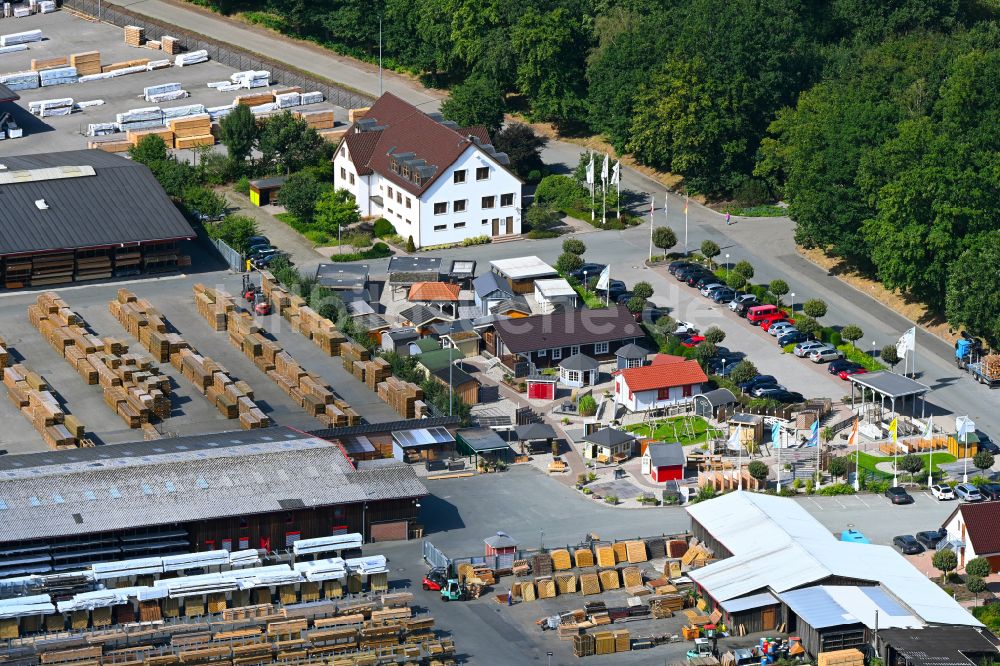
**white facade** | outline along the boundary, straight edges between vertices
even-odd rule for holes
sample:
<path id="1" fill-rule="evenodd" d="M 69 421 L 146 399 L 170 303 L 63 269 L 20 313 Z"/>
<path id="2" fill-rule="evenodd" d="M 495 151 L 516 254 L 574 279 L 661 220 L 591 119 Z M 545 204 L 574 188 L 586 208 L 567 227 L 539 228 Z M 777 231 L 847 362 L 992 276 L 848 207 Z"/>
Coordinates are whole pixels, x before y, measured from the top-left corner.
<path id="1" fill-rule="evenodd" d="M 977 553 L 972 540 L 969 535 L 969 529 L 961 510 L 957 510 L 951 518 L 944 526 L 947 532 L 947 539 L 951 541 L 960 541 L 964 545 L 957 549 L 958 561 L 958 567 L 963 568 L 968 561 L 981 556 L 989 558 L 994 571 L 997 569 L 997 553 Z"/>
<path id="2" fill-rule="evenodd" d="M 693 396 L 702 392 L 701 383 L 688 386 L 646 390 L 634 392 L 629 389 L 625 377 L 620 376 L 615 379 L 615 395 L 617 403 L 624 406 L 631 412 L 659 409 L 692 400 Z"/>
<path id="3" fill-rule="evenodd" d="M 521 233 L 521 182 L 478 146 L 470 145 L 453 164 L 446 169 L 419 198 L 377 173 L 364 176 L 357 175 L 344 141 L 334 159 L 334 187 L 346 189 L 356 197 L 362 217 L 383 217 L 390 221 L 402 238 L 412 237 L 417 247 L 459 243 L 468 238 L 483 236 L 495 237 Z"/>

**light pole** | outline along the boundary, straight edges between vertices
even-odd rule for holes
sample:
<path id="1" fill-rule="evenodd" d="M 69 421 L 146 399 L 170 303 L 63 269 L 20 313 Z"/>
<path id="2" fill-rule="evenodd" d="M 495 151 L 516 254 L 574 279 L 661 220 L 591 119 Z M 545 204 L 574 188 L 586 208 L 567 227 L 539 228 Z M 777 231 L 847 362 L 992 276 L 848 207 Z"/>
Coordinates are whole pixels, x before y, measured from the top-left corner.
<path id="1" fill-rule="evenodd" d="M 726 260 L 726 277 L 728 283 L 730 265 L 729 260 L 731 255 L 727 253 L 725 256 Z"/>
<path id="2" fill-rule="evenodd" d="M 794 301 L 795 297 L 795 294 L 796 293 L 792 292 L 789 294 L 790 298 L 790 307 L 792 311 L 793 315 L 795 311 L 795 305 Z"/>

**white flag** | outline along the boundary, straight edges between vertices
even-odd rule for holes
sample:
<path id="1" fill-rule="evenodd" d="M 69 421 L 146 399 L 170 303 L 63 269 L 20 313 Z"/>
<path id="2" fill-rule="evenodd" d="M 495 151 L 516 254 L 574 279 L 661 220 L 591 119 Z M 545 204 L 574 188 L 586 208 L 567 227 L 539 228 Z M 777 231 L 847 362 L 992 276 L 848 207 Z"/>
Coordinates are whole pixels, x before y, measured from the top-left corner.
<path id="1" fill-rule="evenodd" d="M 924 440 L 929 440 L 933 439 L 933 416 L 931 415 L 925 427 L 924 432 L 922 436 Z"/>
<path id="2" fill-rule="evenodd" d="M 590 155 L 590 160 L 586 168 L 586 181 L 588 185 L 593 185 L 595 181 L 594 176 L 595 178 L 595 168 L 594 155 L 592 152 Z"/>
<path id="3" fill-rule="evenodd" d="M 595 289 L 605 291 L 609 288 L 610 274 L 610 266 L 606 266 L 602 271 L 596 284 Z"/>
<path id="4" fill-rule="evenodd" d="M 609 175 L 609 156 L 605 155 L 602 167 L 601 177 L 603 183 L 607 183 Z"/>
<path id="5" fill-rule="evenodd" d="M 616 161 L 613 167 L 612 171 L 611 180 L 611 184 L 619 184 L 620 180 L 620 161 Z"/>
<path id="6" fill-rule="evenodd" d="M 973 421 L 967 416 L 960 416 L 956 418 L 956 439 L 961 440 L 967 435 L 974 434 L 976 426 L 974 421 Z"/>
<path id="7" fill-rule="evenodd" d="M 899 339 L 896 346 L 897 354 L 898 356 L 903 357 L 907 351 L 911 351 L 915 350 L 915 327 L 913 327 L 905 332 Z"/>
<path id="8" fill-rule="evenodd" d="M 727 443 L 727 449 L 734 451 L 739 451 L 742 447 L 740 435 L 741 426 L 737 426 L 733 431 Z"/>

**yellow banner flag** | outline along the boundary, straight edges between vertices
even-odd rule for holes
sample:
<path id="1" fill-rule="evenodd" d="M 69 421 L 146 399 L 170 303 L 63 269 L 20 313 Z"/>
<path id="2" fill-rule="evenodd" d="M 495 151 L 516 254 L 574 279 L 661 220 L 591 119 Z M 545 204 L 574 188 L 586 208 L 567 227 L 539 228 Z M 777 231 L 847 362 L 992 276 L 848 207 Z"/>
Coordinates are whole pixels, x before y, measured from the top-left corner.
<path id="1" fill-rule="evenodd" d="M 891 422 L 889 426 L 889 431 L 891 436 L 894 443 L 897 441 L 897 418 L 894 418 Z"/>

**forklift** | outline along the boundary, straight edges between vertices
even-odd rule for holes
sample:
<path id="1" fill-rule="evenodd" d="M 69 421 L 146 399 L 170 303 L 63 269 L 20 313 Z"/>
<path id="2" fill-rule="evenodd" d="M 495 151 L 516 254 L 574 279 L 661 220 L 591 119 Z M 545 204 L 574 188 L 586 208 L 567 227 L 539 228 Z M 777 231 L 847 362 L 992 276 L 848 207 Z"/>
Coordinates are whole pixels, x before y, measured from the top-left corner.
<path id="1" fill-rule="evenodd" d="M 254 313 L 261 316 L 265 316 L 269 315 L 271 311 L 271 307 L 264 294 L 261 287 L 254 284 L 249 274 L 243 274 L 243 281 L 242 296 L 250 305 Z"/>
<path id="2" fill-rule="evenodd" d="M 444 587 L 441 588 L 441 596 L 443 601 L 463 600 L 467 599 L 467 591 L 465 586 L 456 579 L 449 579 Z"/>

